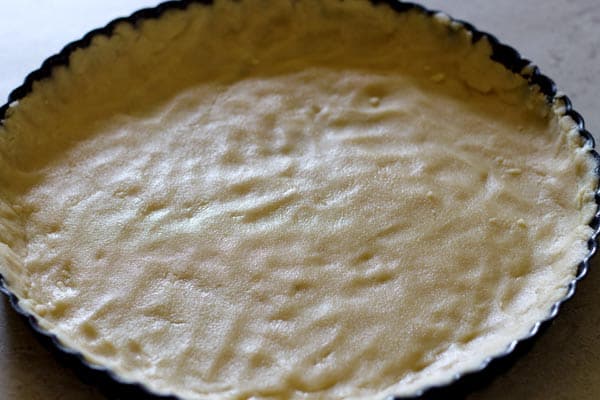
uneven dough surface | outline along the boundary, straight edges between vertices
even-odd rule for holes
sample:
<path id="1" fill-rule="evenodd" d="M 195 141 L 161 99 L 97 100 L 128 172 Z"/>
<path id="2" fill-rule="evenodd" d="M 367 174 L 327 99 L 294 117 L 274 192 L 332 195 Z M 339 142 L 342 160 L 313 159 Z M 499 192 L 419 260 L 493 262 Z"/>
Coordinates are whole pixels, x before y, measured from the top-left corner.
<path id="1" fill-rule="evenodd" d="M 214 6 L 195 5 L 134 26 L 120 24 L 111 38 L 97 37 L 87 49 L 74 52 L 69 67 L 57 68 L 51 78 L 37 83 L 32 93 L 11 108 L 0 132 L 0 271 L 25 308 L 39 318 L 40 324 L 94 363 L 108 366 L 127 380 L 140 381 L 158 393 L 174 393 L 186 399 L 376 399 L 391 394 L 410 394 L 424 385 L 447 382 L 455 373 L 479 366 L 486 357 L 502 352 L 511 341 L 524 336 L 564 295 L 586 250 L 594 212 L 595 164 L 570 118 L 561 116 L 562 104 L 550 105 L 522 79 L 489 60 L 490 46 L 484 39 L 473 45 L 467 32 L 449 27 L 442 17 L 427 17 L 413 11 L 401 14 L 363 2 L 218 1 Z"/>

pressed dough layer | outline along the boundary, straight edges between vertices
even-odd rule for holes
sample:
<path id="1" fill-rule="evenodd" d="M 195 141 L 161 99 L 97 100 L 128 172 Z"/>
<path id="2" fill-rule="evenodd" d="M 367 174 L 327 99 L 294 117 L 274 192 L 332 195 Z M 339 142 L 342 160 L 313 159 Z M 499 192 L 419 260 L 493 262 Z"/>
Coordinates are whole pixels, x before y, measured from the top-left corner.
<path id="1" fill-rule="evenodd" d="M 158 393 L 175 393 L 189 399 L 253 398 L 286 399 L 380 398 L 392 393 L 407 394 L 427 384 L 440 383 L 502 351 L 513 340 L 524 336 L 564 293 L 586 251 L 593 212 L 594 164 L 571 119 L 561 116 L 562 104 L 548 105 L 524 80 L 489 60 L 490 48 L 485 39 L 472 46 L 469 34 L 438 17 L 432 18 L 413 12 L 399 14 L 361 2 L 254 2 L 194 5 L 133 27 L 122 23 L 111 38 L 96 37 L 88 49 L 75 51 L 68 68 L 57 68 L 51 78 L 35 84 L 33 92 L 11 107 L 0 131 L 1 271 L 22 305 L 63 342 L 82 352 L 90 362 L 108 366 L 127 380 L 141 381 Z"/>

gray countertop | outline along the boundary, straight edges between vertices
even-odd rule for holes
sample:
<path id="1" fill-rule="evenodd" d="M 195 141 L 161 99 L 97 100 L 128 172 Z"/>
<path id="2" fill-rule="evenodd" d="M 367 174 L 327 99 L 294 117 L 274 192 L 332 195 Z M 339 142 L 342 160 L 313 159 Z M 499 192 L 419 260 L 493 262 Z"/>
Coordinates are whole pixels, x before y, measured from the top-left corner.
<path id="1" fill-rule="evenodd" d="M 480 29 L 494 33 L 500 40 L 513 46 L 539 66 L 543 72 L 554 79 L 561 90 L 569 95 L 576 109 L 585 117 L 588 130 L 595 134 L 600 134 L 600 54 L 600 3 L 596 0 L 467 0 L 463 1 L 423 0 L 424 5 L 444 11 L 455 17 L 469 21 Z M 471 395 L 469 399 L 567 399 L 590 400 L 600 399 L 600 306 L 600 282 L 599 259 L 593 264 L 588 277 L 579 285 L 577 295 L 564 306 L 559 316 L 526 356 L 520 359 L 510 371 L 494 380 L 490 386 Z M 6 98 L 11 88 L 17 87 L 28 72 L 38 67 L 43 59 L 56 52 L 66 43 L 78 38 L 91 29 L 102 25 L 116 17 L 129 14 L 138 8 L 155 5 L 159 1 L 141 0 L 92 0 L 88 1 L 66 0 L 21 0 L 3 2 L 0 18 L 0 98 Z M 59 365 L 51 355 L 36 342 L 29 330 L 3 299 L 0 303 L 0 399 L 23 400 L 103 399 L 96 389 L 79 381 L 72 371 Z"/>

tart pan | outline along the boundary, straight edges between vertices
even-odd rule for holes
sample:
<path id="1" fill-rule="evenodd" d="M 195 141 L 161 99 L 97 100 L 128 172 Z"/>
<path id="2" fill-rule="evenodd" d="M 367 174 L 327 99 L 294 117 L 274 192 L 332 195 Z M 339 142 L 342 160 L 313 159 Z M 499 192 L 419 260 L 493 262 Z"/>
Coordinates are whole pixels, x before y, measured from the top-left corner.
<path id="1" fill-rule="evenodd" d="M 395 397 L 398 399 L 421 398 L 425 399 L 462 397 L 473 390 L 484 386 L 496 376 L 509 368 L 516 360 L 530 349 L 535 341 L 548 327 L 557 314 L 562 303 L 573 296 L 578 281 L 586 275 L 591 258 L 595 254 L 597 246 L 596 240 L 600 227 L 600 190 L 596 187 L 595 192 L 596 212 L 589 224 L 594 231 L 588 241 L 588 254 L 579 262 L 575 276 L 568 285 L 568 289 L 564 297 L 552 305 L 544 319 L 536 322 L 525 336 L 514 340 L 501 352 L 487 358 L 477 367 L 452 376 L 447 381 L 437 386 L 422 388 L 409 397 Z M 561 116 L 568 116 L 576 123 L 578 131 L 596 161 L 596 173 L 600 178 L 600 157 L 594 149 L 594 138 L 585 128 L 583 118 L 574 110 L 568 97 L 557 92 L 556 86 L 552 80 L 543 74 L 513 48 L 502 43 L 491 34 L 480 31 L 467 22 L 450 18 L 438 12 L 413 3 L 390 0 L 371 0 L 374 5 L 389 7 L 399 13 L 414 10 L 431 17 L 443 15 L 452 30 L 465 30 L 471 33 L 473 43 L 485 38 L 490 43 L 493 52 L 491 58 L 511 71 L 524 77 L 530 85 L 537 87 L 550 103 L 556 102 L 563 105 Z M 97 385 L 108 397 L 117 398 L 179 399 L 177 397 L 158 395 L 139 382 L 128 382 L 111 370 L 89 363 L 81 353 L 64 345 L 58 337 L 41 328 L 35 316 L 31 314 L 20 306 L 18 298 L 10 289 L 0 273 L 0 291 L 7 295 L 12 306 L 29 324 L 40 341 L 53 352 L 63 362 L 73 367 L 84 381 Z M 33 83 L 50 77 L 55 66 L 69 66 L 69 57 L 75 50 L 88 47 L 95 36 L 110 37 L 118 24 L 126 23 L 135 26 L 144 20 L 159 18 L 165 11 L 173 9 L 184 9 L 191 3 L 211 4 L 211 0 L 183 0 L 165 2 L 154 8 L 142 9 L 128 17 L 115 19 L 104 27 L 90 32 L 81 39 L 67 45 L 59 53 L 48 58 L 39 69 L 29 74 L 22 85 L 11 92 L 7 103 L 0 107 L 0 125 L 4 122 L 7 112 L 13 103 L 28 95 L 32 90 Z"/>

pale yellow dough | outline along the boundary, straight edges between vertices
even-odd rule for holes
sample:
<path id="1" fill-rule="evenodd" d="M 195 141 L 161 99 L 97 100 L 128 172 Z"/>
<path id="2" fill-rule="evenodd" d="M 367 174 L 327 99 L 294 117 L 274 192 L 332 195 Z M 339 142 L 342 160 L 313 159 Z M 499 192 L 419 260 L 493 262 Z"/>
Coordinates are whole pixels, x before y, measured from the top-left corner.
<path id="1" fill-rule="evenodd" d="M 112 37 L 96 37 L 88 49 L 75 51 L 68 67 L 56 68 L 51 78 L 35 83 L 33 92 L 11 107 L 0 131 L 0 271 L 22 305 L 65 344 L 83 353 L 89 362 L 111 368 L 125 380 L 142 382 L 156 393 L 174 393 L 186 399 L 380 399 L 390 394 L 410 394 L 427 385 L 447 382 L 457 373 L 474 368 L 529 332 L 564 295 L 587 248 L 596 182 L 593 159 L 560 102 L 551 105 L 522 79 L 490 60 L 490 46 L 485 39 L 473 45 L 469 34 L 442 16 L 428 17 L 415 12 L 401 14 L 360 1 L 219 1 L 213 6 L 194 5 L 133 26 L 120 23 Z"/>

